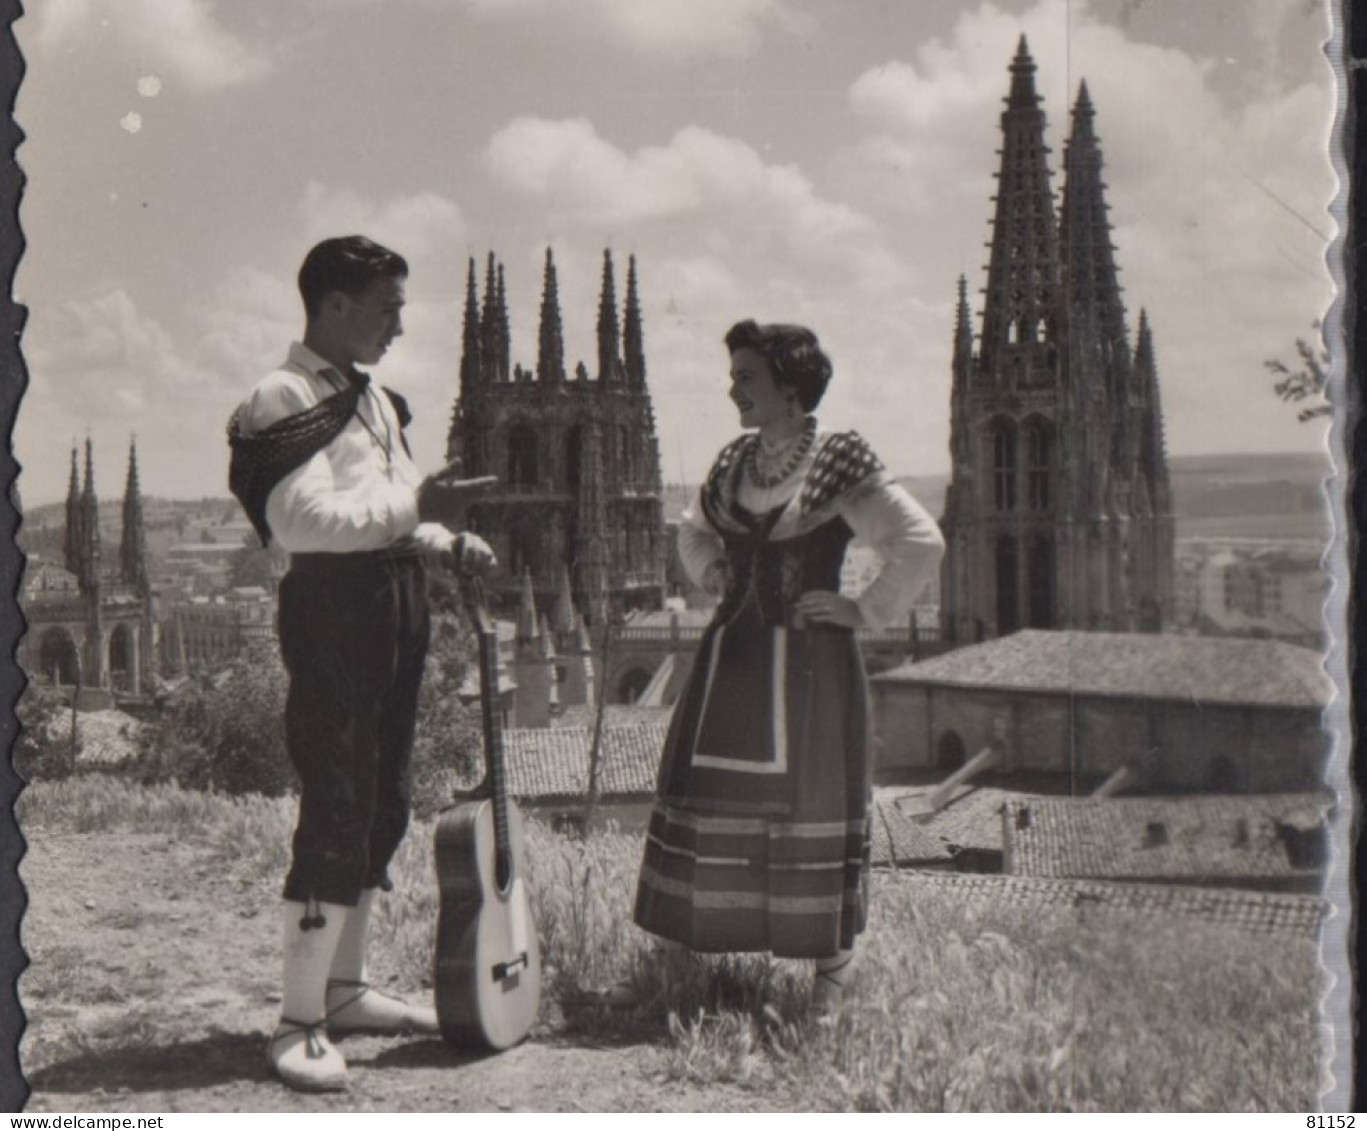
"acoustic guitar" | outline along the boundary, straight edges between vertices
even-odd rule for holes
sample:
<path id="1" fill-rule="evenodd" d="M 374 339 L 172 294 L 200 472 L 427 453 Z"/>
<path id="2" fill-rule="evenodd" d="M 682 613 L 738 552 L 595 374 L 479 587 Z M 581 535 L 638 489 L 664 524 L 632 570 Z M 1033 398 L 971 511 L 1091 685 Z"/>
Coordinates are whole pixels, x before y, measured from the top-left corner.
<path id="1" fill-rule="evenodd" d="M 487 779 L 470 800 L 460 801 L 440 815 L 434 838 L 440 897 L 435 959 L 435 1001 L 443 1038 L 454 1044 L 504 1050 L 523 1040 L 536 1018 L 540 995 L 540 952 L 524 876 L 524 850 L 521 817 L 506 796 L 501 725 L 497 703 L 498 665 L 496 627 L 486 607 L 479 578 L 462 577 L 462 594 L 478 636 L 481 706 Z"/>

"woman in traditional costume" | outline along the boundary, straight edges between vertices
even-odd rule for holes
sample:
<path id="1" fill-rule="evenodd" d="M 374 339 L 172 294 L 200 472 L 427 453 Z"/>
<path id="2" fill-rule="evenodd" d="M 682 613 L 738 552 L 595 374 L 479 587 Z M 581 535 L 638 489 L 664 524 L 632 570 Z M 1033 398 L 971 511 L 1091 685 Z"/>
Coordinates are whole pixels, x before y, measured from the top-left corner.
<path id="1" fill-rule="evenodd" d="M 724 337 L 731 357 L 731 397 L 748 432 L 722 449 L 680 526 L 679 551 L 689 576 L 721 601 L 703 638 L 667 736 L 638 887 L 634 920 L 647 931 L 697 952 L 767 951 L 782 957 L 816 958 L 813 1003 L 821 1011 L 837 1005 L 866 919 L 871 771 L 871 738 L 866 677 L 853 630 L 896 623 L 937 568 L 944 544 L 935 522 L 887 472 L 857 432 L 825 432 L 813 415 L 833 371 L 814 334 L 803 327 L 744 321 Z M 838 592 L 846 547 L 855 537 L 879 552 L 883 568 L 857 599 Z"/>

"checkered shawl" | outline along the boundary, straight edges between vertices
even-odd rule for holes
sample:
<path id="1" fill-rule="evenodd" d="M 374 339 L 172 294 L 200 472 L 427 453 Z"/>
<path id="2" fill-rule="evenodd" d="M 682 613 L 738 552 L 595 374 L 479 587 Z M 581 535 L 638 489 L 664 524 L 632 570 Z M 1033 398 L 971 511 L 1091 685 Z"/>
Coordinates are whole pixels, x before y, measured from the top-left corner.
<path id="1" fill-rule="evenodd" d="M 884 465 L 857 431 L 829 434 L 820 441 L 815 457 L 798 492 L 787 505 L 771 536 L 776 539 L 796 536 L 827 520 L 834 507 L 844 498 L 885 482 Z M 752 446 L 759 442 L 757 434 L 747 434 L 734 441 L 722 450 L 708 475 L 701 494 L 704 515 L 718 532 L 739 532 L 750 528 L 736 513 L 736 495 L 739 478 Z"/>

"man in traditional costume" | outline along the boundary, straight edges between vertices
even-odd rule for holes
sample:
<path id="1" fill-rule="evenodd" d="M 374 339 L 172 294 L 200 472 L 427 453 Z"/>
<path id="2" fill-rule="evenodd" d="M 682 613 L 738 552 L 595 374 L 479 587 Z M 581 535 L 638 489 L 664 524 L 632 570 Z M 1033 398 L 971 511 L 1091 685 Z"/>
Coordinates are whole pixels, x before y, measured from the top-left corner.
<path id="1" fill-rule="evenodd" d="M 286 362 L 257 385 L 228 425 L 231 450 L 230 485 L 265 544 L 273 539 L 292 555 L 279 589 L 278 631 L 290 683 L 285 711 L 287 749 L 300 781 L 299 814 L 285 886 L 282 1016 L 268 1046 L 269 1062 L 288 1085 L 306 1090 L 336 1090 L 347 1086 L 346 1062 L 328 1037 L 354 1032 L 439 1031 L 434 1010 L 410 1005 L 369 985 L 365 944 L 375 893 L 390 886 L 386 870 L 407 828 L 411 796 L 410 758 L 430 626 L 426 589 L 426 559 L 482 571 L 494 560 L 488 546 L 472 534 L 455 535 L 444 526 L 490 480 L 454 481 L 452 467 L 425 479 L 413 464 L 403 430 L 410 417 L 401 396 L 375 387 L 359 366 L 375 365 L 400 333 L 407 265 L 399 255 L 361 236 L 325 240 L 308 252 L 297 278 L 306 313 L 303 341 L 291 345 Z"/>

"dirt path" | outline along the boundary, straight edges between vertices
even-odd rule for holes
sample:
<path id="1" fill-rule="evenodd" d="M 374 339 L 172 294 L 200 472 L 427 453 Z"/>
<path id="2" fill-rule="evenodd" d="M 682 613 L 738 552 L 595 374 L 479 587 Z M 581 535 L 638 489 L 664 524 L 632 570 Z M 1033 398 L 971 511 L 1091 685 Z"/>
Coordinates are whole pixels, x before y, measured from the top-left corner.
<path id="1" fill-rule="evenodd" d="M 263 1043 L 278 1014 L 278 895 L 261 883 L 240 879 L 202 843 L 168 843 L 164 836 L 53 833 L 28 828 L 30 849 L 20 868 L 30 901 L 21 936 L 32 963 L 19 984 L 29 1023 L 21 1043 L 22 1066 L 32 1092 L 27 1110 L 76 1112 L 287 1110 L 424 1111 L 446 1110 L 643 1111 L 785 1110 L 783 1097 L 728 1085 L 670 1079 L 664 1049 L 647 1036 L 612 1046 L 592 1045 L 567 1032 L 539 1029 L 528 1043 L 499 1056 L 473 1057 L 434 1039 L 353 1037 L 342 1046 L 352 1070 L 351 1090 L 337 1097 L 300 1096 L 279 1085 L 266 1066 Z"/>

